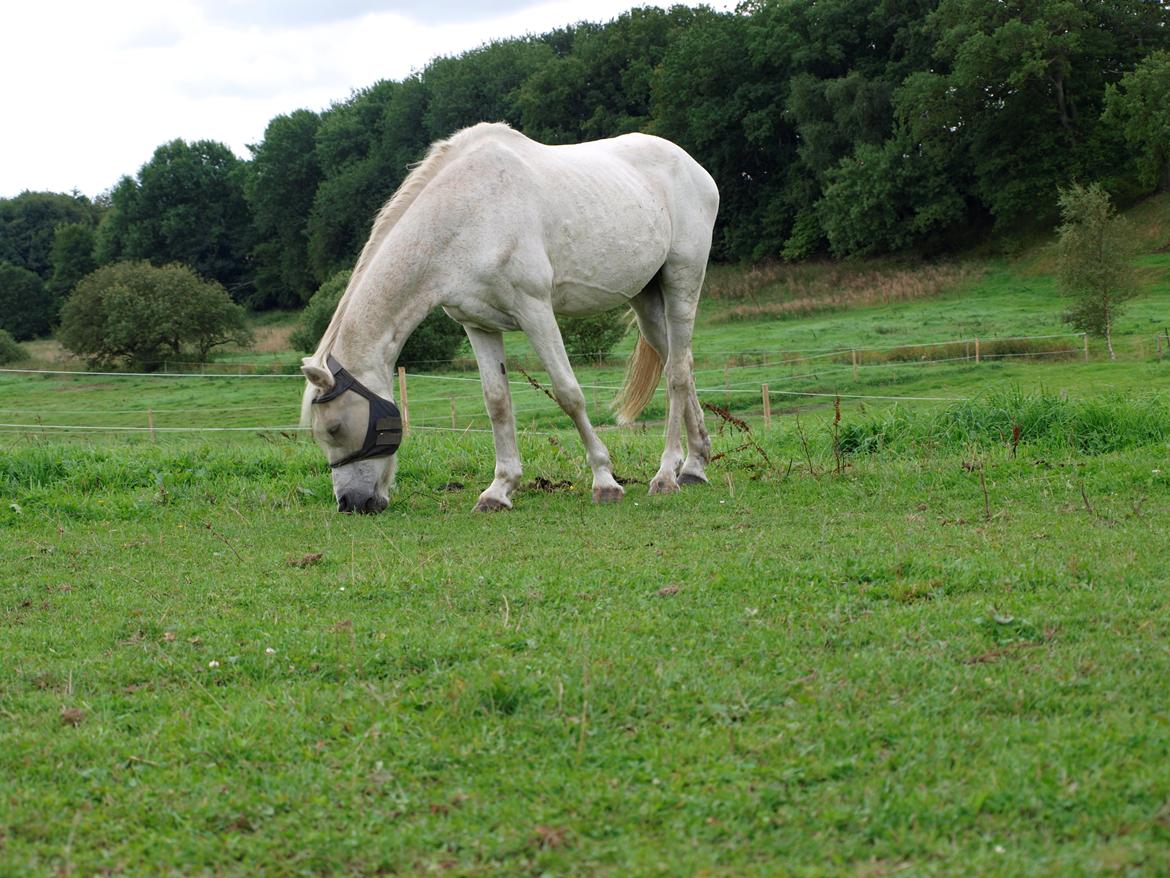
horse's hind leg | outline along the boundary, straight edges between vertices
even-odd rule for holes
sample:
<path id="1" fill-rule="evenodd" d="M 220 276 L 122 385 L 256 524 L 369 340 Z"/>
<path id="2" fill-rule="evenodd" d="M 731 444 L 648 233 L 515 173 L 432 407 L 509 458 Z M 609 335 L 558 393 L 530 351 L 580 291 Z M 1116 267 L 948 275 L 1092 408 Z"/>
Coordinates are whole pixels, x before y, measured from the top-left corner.
<path id="1" fill-rule="evenodd" d="M 614 478 L 608 450 L 598 437 L 588 417 L 585 398 L 574 374 L 552 308 L 544 304 L 538 304 L 518 319 L 529 340 L 549 374 L 557 402 L 576 425 L 586 450 L 587 459 L 593 474 L 593 501 L 599 503 L 620 501 L 624 495 L 624 491 Z"/>
<path id="2" fill-rule="evenodd" d="M 668 409 L 665 444 L 659 470 L 650 483 L 650 493 L 672 493 L 681 485 L 706 483 L 705 468 L 710 458 L 710 442 L 695 389 L 691 346 L 694 322 L 705 270 L 705 262 L 684 262 L 673 265 L 669 262 L 663 268 L 661 278 L 667 342 L 665 373 L 667 381 Z M 681 442 L 681 432 L 684 420 L 687 434 L 687 454 L 684 460 Z"/>
<path id="3" fill-rule="evenodd" d="M 465 330 L 477 359 L 486 407 L 491 422 L 496 456 L 494 478 L 490 486 L 480 494 L 474 511 L 492 511 L 512 508 L 510 495 L 518 485 L 521 477 L 521 464 L 517 443 L 514 418 L 505 368 L 503 337 L 500 332 L 488 332 L 465 326 Z"/>

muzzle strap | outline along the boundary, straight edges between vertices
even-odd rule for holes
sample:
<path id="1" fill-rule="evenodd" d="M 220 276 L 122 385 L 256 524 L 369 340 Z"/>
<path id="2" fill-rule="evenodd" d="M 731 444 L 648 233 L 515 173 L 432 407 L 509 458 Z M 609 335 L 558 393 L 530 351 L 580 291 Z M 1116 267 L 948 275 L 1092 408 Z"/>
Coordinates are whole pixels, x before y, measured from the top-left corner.
<path id="1" fill-rule="evenodd" d="M 399 411 L 393 402 L 377 395 L 354 378 L 333 356 L 329 355 L 326 362 L 334 379 L 334 386 L 313 400 L 313 405 L 333 400 L 350 390 L 367 399 L 369 406 L 367 430 L 362 447 L 357 451 L 329 464 L 332 469 L 364 459 L 393 455 L 402 443 L 402 419 Z"/>

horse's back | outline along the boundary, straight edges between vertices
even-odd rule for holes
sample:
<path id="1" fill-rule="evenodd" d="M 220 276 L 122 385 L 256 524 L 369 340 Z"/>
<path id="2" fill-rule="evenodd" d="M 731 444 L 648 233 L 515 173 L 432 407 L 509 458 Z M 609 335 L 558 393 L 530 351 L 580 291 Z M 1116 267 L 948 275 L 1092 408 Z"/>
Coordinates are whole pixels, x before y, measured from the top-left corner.
<path id="1" fill-rule="evenodd" d="M 457 208 L 461 221 L 464 254 L 473 249 L 481 253 L 485 272 L 498 264 L 503 272 L 521 273 L 535 285 L 551 287 L 554 308 L 560 313 L 591 313 L 618 305 L 639 293 L 670 258 L 690 259 L 705 264 L 719 196 L 711 176 L 680 147 L 652 135 L 632 134 L 610 139 L 563 146 L 544 146 L 502 125 L 479 125 L 460 133 L 460 151 L 445 171 L 440 190 L 449 190 L 444 205 Z"/>

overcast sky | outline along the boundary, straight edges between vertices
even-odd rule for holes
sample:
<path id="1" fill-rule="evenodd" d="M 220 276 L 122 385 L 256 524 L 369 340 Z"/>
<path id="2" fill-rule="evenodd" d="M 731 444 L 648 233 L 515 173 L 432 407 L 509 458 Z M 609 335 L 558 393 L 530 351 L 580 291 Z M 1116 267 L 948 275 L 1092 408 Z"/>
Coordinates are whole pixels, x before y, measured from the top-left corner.
<path id="1" fill-rule="evenodd" d="M 219 140 L 247 158 L 246 144 L 259 142 L 270 118 L 300 108 L 320 110 L 381 79 L 398 79 L 423 68 L 432 57 L 459 53 L 496 38 L 543 32 L 580 20 L 606 21 L 637 5 L 665 5 L 622 0 L 515 0 L 106 0 L 21 0 L 3 5 L 4 48 L 0 55 L 0 95 L 5 123 L 0 142 L 0 197 L 10 197 L 24 190 L 66 192 L 75 188 L 91 197 L 112 187 L 122 175 L 134 175 L 159 145 L 176 138 Z M 733 8 L 734 2 L 707 2 L 718 9 Z"/>

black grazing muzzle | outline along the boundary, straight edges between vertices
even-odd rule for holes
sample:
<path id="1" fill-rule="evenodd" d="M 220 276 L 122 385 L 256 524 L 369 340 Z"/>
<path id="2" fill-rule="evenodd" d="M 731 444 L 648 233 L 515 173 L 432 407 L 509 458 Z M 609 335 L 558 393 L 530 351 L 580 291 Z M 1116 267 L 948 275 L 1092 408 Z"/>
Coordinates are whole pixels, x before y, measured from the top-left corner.
<path id="1" fill-rule="evenodd" d="M 329 355 L 326 362 L 335 382 L 331 389 L 313 400 L 314 405 L 335 399 L 350 389 L 369 401 L 368 427 L 362 447 L 357 451 L 339 460 L 330 463 L 331 468 L 366 459 L 393 455 L 402 443 L 402 419 L 399 411 L 393 402 L 379 396 L 368 389 L 339 364 L 333 356 Z"/>

